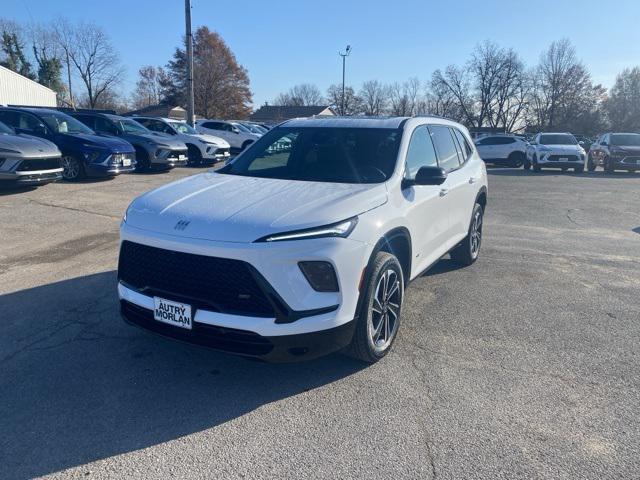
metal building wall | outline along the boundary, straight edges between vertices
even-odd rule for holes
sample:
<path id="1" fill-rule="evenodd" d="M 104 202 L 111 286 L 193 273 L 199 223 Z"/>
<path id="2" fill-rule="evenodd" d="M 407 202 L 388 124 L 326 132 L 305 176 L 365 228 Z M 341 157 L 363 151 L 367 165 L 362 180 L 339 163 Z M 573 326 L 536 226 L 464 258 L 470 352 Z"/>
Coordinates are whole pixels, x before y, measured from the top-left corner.
<path id="1" fill-rule="evenodd" d="M 0 66 L 0 105 L 6 105 L 10 104 L 17 105 L 44 106 L 56 107 L 56 95 L 54 91 L 40 84 L 14 72 L 4 67 Z"/>

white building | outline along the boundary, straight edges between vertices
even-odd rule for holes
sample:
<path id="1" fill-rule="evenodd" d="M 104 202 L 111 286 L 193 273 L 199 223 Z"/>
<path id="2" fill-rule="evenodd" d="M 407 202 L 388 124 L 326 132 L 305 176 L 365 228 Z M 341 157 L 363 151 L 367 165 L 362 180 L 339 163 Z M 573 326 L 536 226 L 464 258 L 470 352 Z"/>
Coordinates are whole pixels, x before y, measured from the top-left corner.
<path id="1" fill-rule="evenodd" d="M 52 90 L 38 83 L 23 76 L 4 67 L 0 66 L 0 105 L 10 105 L 43 106 L 54 107 L 57 105 L 56 98 L 56 93 Z"/>

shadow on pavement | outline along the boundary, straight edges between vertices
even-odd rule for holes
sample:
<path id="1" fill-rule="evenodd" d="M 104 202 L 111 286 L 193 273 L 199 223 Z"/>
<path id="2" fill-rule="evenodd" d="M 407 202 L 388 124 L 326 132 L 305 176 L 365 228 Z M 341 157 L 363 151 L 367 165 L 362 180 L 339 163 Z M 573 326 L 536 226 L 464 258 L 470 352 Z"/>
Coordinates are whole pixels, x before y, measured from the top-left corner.
<path id="1" fill-rule="evenodd" d="M 0 185 L 0 196 L 15 195 L 33 191 L 39 187 L 33 186 L 28 186 L 6 185 Z"/>
<path id="2" fill-rule="evenodd" d="M 115 291 L 116 273 L 111 271 L 50 284 L 0 296 L 3 314 L 3 333 L 0 337 L 0 426 L 0 462 L 3 479 L 39 476 L 165 442 L 228 422 L 261 406 L 342 379 L 365 366 L 339 354 L 302 364 L 269 364 L 247 360 L 161 338 L 127 325 L 120 319 Z"/>
<path id="3" fill-rule="evenodd" d="M 442 258 L 429 269 L 424 272 L 421 276 L 426 277 L 434 276 L 448 273 L 457 270 L 461 269 L 465 267 L 455 262 L 449 258 Z"/>

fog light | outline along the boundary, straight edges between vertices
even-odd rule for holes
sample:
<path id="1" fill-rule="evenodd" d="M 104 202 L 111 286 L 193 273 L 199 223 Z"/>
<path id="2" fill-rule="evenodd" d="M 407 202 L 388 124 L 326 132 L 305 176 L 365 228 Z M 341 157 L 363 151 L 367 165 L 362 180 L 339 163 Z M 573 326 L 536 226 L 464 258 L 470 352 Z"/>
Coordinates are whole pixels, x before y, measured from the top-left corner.
<path id="1" fill-rule="evenodd" d="M 338 292 L 338 283 L 334 268 L 329 262 L 321 261 L 305 261 L 298 264 L 305 277 L 314 290 L 320 292 Z"/>

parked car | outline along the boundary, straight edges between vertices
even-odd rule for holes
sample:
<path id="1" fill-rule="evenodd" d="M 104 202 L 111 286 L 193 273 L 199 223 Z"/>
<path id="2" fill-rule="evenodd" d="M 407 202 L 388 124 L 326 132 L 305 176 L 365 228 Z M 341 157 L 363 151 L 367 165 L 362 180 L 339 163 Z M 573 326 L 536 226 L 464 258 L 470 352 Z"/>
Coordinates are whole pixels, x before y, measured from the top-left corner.
<path id="1" fill-rule="evenodd" d="M 207 134 L 201 134 L 185 122 L 167 118 L 141 117 L 136 116 L 132 118 L 150 130 L 159 133 L 171 135 L 182 142 L 187 146 L 189 162 L 196 164 L 200 164 L 204 162 L 214 162 L 226 160 L 230 155 L 230 146 L 227 141 L 219 137 Z"/>
<path id="2" fill-rule="evenodd" d="M 527 147 L 524 168 L 528 170 L 533 167 L 534 171 L 538 172 L 543 168 L 559 168 L 565 171 L 571 168 L 576 172 L 583 172 L 585 167 L 586 153 L 572 134 L 568 133 L 539 133 L 533 139 Z"/>
<path id="3" fill-rule="evenodd" d="M 14 128 L 16 132 L 41 137 L 54 143 L 62 153 L 63 178 L 69 181 L 76 181 L 86 176 L 93 177 L 113 176 L 132 171 L 135 167 L 135 151 L 132 145 L 126 141 L 118 138 L 111 138 L 99 135 L 78 120 L 62 112 L 44 108 L 32 108 L 0 107 L 0 121 Z"/>
<path id="4" fill-rule="evenodd" d="M 514 167 L 518 168 L 522 166 L 526 157 L 526 151 L 527 143 L 521 138 L 511 135 L 499 134 L 497 135 L 486 135 L 479 138 L 475 141 L 476 148 L 482 159 L 487 163 L 492 163 L 498 165 Z"/>
<path id="5" fill-rule="evenodd" d="M 579 145 L 588 153 L 593 142 L 593 140 L 587 136 L 578 134 L 573 134 L 573 135 L 576 139 L 577 140 Z"/>
<path id="6" fill-rule="evenodd" d="M 41 138 L 17 133 L 10 127 L 0 121 L 0 187 L 8 184 L 27 185 L 42 185 L 62 179 L 61 153 L 53 143 Z"/>
<path id="7" fill-rule="evenodd" d="M 141 124 L 130 118 L 111 114 L 85 111 L 81 111 L 70 114 L 95 131 L 103 135 L 119 137 L 132 144 L 135 149 L 137 166 L 136 171 L 157 170 L 168 170 L 187 163 L 188 159 L 186 145 L 182 142 L 173 138 L 169 135 L 156 133 L 149 130 Z"/>
<path id="8" fill-rule="evenodd" d="M 243 355 L 281 361 L 311 358 L 346 348 L 356 358 L 373 363 L 387 354 L 399 331 L 405 286 L 449 251 L 453 260 L 465 266 L 475 262 L 480 252 L 487 195 L 487 169 L 474 148 L 466 127 L 438 117 L 358 119 L 340 118 L 290 120 L 273 129 L 223 169 L 199 174 L 161 187 L 136 198 L 127 209 L 121 227 L 121 244 L 118 272 L 118 287 L 122 316 L 128 322 L 169 337 Z M 286 137 L 291 147 L 273 152 L 272 147 Z"/>
<path id="9" fill-rule="evenodd" d="M 602 166 L 606 172 L 612 172 L 616 170 L 622 170 L 633 171 L 640 170 L 640 134 L 634 133 L 608 133 L 603 135 L 593 144 L 589 153 L 589 158 L 587 164 L 588 171 L 594 171 L 598 166 Z"/>
<path id="10" fill-rule="evenodd" d="M 231 120 L 232 124 L 238 124 L 244 127 L 251 133 L 253 133 L 257 135 L 262 136 L 267 130 L 257 124 L 252 123 L 247 121 L 241 121 Z"/>
<path id="11" fill-rule="evenodd" d="M 249 131 L 244 127 L 241 128 L 237 123 L 219 120 L 198 120 L 196 123 L 196 130 L 201 133 L 217 136 L 227 141 L 230 145 L 231 149 L 237 152 L 243 150 L 248 146 L 260 138 L 260 136 Z"/>

